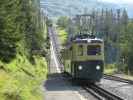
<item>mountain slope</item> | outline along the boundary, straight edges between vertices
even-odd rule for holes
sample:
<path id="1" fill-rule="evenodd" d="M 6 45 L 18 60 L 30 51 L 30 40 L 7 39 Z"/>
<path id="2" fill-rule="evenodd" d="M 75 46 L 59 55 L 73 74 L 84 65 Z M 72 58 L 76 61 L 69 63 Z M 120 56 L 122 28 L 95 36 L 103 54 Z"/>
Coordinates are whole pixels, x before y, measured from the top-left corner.
<path id="1" fill-rule="evenodd" d="M 100 9 L 104 8 L 104 9 L 108 8 L 112 9 L 111 8 L 115 9 L 120 8 L 128 7 L 127 5 L 119 5 L 111 3 L 101 2 L 98 0 L 41 0 L 41 6 L 43 10 L 44 8 L 47 10 L 45 10 L 48 15 L 48 16 L 52 17 L 55 16 L 53 17 L 64 15 L 73 15 L 78 14 L 84 11 L 85 8 L 89 9 L 87 10 L 89 11 L 93 9 Z M 128 12 L 131 14 L 129 15 L 132 15 L 132 13 L 130 13 L 132 11 Z"/>

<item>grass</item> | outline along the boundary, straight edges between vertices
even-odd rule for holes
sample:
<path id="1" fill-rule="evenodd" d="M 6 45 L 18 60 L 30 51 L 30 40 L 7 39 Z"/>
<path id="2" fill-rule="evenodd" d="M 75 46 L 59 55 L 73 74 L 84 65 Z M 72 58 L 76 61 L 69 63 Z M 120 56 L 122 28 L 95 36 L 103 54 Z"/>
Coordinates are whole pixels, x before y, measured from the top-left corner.
<path id="1" fill-rule="evenodd" d="M 27 58 L 25 55 L 26 54 L 21 54 L 17 53 L 17 57 L 13 61 L 8 64 L 4 63 L 0 61 L 0 100 L 43 100 L 43 95 L 42 91 L 41 86 L 46 78 L 47 70 L 47 64 L 45 58 L 38 55 L 34 56 L 33 55 L 34 63 L 31 63 Z"/>
<path id="2" fill-rule="evenodd" d="M 57 29 L 58 35 L 58 36 L 62 45 L 64 45 L 66 43 L 67 39 L 67 31 L 66 33 L 65 29 L 59 28 Z"/>
<path id="3" fill-rule="evenodd" d="M 107 74 L 111 75 L 114 74 L 117 70 L 117 68 L 115 64 L 107 64 L 106 66 L 105 64 L 104 73 Z"/>
<path id="4" fill-rule="evenodd" d="M 107 64 L 104 70 L 105 75 L 106 74 L 113 75 L 117 75 L 118 69 L 116 65 L 117 64 Z M 125 73 L 126 72 L 121 72 L 121 77 L 126 79 L 133 80 L 133 76 L 129 73 L 131 72 Z M 119 74 L 119 73 L 118 72 L 118 74 Z"/>

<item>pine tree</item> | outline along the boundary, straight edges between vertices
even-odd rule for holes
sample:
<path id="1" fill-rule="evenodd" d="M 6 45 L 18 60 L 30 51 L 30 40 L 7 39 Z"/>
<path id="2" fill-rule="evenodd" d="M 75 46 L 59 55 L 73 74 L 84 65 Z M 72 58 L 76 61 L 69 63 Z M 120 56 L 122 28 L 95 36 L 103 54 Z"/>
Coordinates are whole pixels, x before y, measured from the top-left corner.
<path id="1" fill-rule="evenodd" d="M 126 9 L 124 9 L 122 13 L 121 20 L 121 24 L 125 26 L 128 24 L 128 15 Z"/>
<path id="2" fill-rule="evenodd" d="M 0 54 L 0 60 L 8 62 L 9 61 L 16 57 L 17 52 L 17 48 L 18 48 L 17 44 L 21 42 L 19 41 L 25 41 L 24 45 L 27 51 L 31 55 L 33 49 L 36 49 L 41 48 L 43 37 L 43 33 L 41 27 L 40 10 L 40 5 L 39 0 L 2 0 L 4 1 L 0 1 L 0 27 L 1 25 L 0 32 L 0 49 L 1 47 Z"/>

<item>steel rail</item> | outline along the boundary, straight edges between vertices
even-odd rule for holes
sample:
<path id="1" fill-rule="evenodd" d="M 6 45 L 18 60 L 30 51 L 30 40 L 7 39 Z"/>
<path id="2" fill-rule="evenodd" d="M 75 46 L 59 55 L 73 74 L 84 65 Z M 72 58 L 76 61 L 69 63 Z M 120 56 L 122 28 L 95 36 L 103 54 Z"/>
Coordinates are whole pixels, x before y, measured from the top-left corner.
<path id="1" fill-rule="evenodd" d="M 126 79 L 116 76 L 104 74 L 104 77 L 103 78 L 105 79 L 117 81 L 127 83 L 133 85 L 133 80 Z"/>
<path id="2" fill-rule="evenodd" d="M 85 87 L 82 87 L 88 92 L 95 96 L 98 100 L 125 100 L 120 97 L 102 88 L 97 85 L 93 84 L 90 85 Z M 90 92 L 90 89 L 93 91 L 95 92 Z"/>
<path id="3" fill-rule="evenodd" d="M 94 96 L 99 100 L 105 100 L 102 98 L 105 98 L 107 100 L 123 100 L 123 99 L 107 91 L 102 88 L 98 87 L 99 86 L 92 84 L 94 85 L 90 85 L 87 87 L 83 87 L 86 91 L 90 93 Z M 55 50 L 56 51 L 57 59 L 58 59 L 60 64 L 62 63 L 61 59 L 62 59 L 61 55 L 60 57 L 59 46 L 57 42 L 57 37 L 54 32 L 54 30 L 55 29 L 51 28 L 51 32 L 49 33 L 51 41 L 53 41 Z"/>
<path id="4" fill-rule="evenodd" d="M 100 100 L 104 100 L 104 98 L 98 94 L 93 90 L 87 87 L 81 87 L 85 90 L 97 99 Z"/>
<path id="5" fill-rule="evenodd" d="M 60 54 L 59 43 L 57 43 L 58 38 L 57 40 L 57 34 L 55 34 L 55 29 L 52 27 L 50 27 L 49 30 L 49 35 L 50 39 L 53 43 L 54 49 L 56 54 L 57 60 L 58 58 L 58 62 L 60 65 L 61 67 L 63 65 L 62 58 Z M 62 69 L 61 70 L 62 72 Z"/>

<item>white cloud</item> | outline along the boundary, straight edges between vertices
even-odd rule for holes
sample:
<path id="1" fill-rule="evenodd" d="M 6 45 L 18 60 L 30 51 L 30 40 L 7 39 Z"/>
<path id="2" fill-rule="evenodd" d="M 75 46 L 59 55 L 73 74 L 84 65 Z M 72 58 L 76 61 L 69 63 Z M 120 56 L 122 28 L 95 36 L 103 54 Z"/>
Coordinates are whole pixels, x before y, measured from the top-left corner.
<path id="1" fill-rule="evenodd" d="M 112 3 L 121 4 L 131 4 L 132 3 L 133 5 L 133 0 L 97 0 L 99 1 Z"/>

